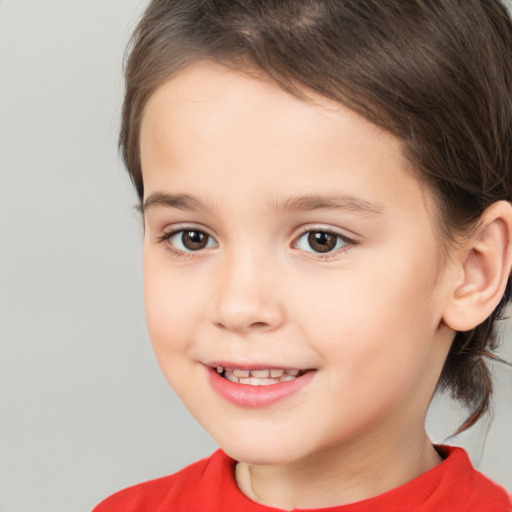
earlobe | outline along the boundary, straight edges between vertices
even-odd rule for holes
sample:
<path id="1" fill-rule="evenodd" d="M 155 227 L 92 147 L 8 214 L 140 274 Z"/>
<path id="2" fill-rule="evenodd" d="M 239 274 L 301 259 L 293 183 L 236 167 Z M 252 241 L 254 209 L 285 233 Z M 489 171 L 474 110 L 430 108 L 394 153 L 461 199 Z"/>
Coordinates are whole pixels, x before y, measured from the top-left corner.
<path id="1" fill-rule="evenodd" d="M 500 301 L 503 295 L 510 275 L 512 264 L 512 205 L 506 201 L 498 201 L 485 210 L 480 219 L 474 233 L 467 240 L 463 241 L 456 263 L 460 266 L 460 279 L 454 285 L 443 319 L 445 324 L 455 331 L 467 331 L 472 329 L 489 317 Z"/>

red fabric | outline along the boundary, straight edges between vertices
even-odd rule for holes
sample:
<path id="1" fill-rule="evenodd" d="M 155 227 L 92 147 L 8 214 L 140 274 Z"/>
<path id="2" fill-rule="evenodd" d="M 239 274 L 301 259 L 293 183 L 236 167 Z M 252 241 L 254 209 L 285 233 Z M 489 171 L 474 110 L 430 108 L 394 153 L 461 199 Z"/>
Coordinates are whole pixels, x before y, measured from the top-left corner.
<path id="1" fill-rule="evenodd" d="M 455 447 L 441 447 L 440 451 L 446 456 L 445 460 L 434 468 L 406 484 L 379 496 L 349 505 L 314 510 L 314 512 L 390 512 L 394 511 L 421 512 L 512 512 L 512 499 L 505 490 L 474 469 L 465 451 Z M 115 494 L 96 507 L 92 512 L 275 512 L 279 509 L 256 504 L 240 492 L 236 484 L 234 473 L 235 462 L 220 450 L 209 457 L 189 466 L 175 474 L 131 487 Z"/>

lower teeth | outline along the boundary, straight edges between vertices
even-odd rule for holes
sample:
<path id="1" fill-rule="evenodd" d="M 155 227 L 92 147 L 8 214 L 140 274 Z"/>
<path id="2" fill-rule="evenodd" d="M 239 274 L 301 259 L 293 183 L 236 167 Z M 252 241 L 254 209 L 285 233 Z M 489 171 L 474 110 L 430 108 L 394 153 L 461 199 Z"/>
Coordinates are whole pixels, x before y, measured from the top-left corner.
<path id="1" fill-rule="evenodd" d="M 242 377 L 238 378 L 231 372 L 227 372 L 225 371 L 220 375 L 231 382 L 243 384 L 247 385 L 258 386 L 271 385 L 289 381 L 296 380 L 294 379 L 302 374 L 300 373 L 296 376 L 285 374 L 278 378 L 270 378 Z"/>

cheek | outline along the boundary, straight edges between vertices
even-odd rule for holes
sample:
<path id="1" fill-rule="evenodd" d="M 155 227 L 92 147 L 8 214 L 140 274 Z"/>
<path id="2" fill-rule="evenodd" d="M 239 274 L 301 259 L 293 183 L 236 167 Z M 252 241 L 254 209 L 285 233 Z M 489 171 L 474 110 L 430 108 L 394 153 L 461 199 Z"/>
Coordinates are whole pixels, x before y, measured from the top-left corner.
<path id="1" fill-rule="evenodd" d="M 185 293 L 192 285 L 189 280 L 170 270 L 167 264 L 150 255 L 144 257 L 144 295 L 147 329 L 154 353 L 161 370 L 168 383 L 188 408 L 197 398 L 195 388 L 192 384 L 194 377 L 194 367 L 190 356 L 193 345 L 194 335 L 198 325 L 198 305 L 200 301 L 196 294 Z"/>
<path id="2" fill-rule="evenodd" d="M 173 272 L 162 262 L 151 255 L 145 255 L 143 271 L 145 312 L 149 336 L 156 354 L 158 358 L 169 352 L 178 352 L 186 350 L 190 334 L 190 330 L 196 321 L 197 310 L 200 297 L 186 292 L 194 285 L 188 280 Z"/>
<path id="3" fill-rule="evenodd" d="M 354 376 L 363 375 L 370 381 L 375 377 L 386 378 L 398 367 L 404 371 L 395 378 L 404 378 L 420 364 L 434 337 L 440 318 L 440 310 L 437 303 L 435 282 L 438 277 L 437 260 L 432 255 L 432 248 L 419 245 L 413 253 L 409 244 L 409 251 L 405 245 L 402 251 L 381 252 L 378 258 L 358 259 L 352 267 L 335 272 L 321 279 L 317 276 L 304 281 L 304 287 L 295 294 L 297 312 L 296 316 L 302 318 L 307 338 L 318 340 L 325 359 L 342 366 L 346 373 Z"/>

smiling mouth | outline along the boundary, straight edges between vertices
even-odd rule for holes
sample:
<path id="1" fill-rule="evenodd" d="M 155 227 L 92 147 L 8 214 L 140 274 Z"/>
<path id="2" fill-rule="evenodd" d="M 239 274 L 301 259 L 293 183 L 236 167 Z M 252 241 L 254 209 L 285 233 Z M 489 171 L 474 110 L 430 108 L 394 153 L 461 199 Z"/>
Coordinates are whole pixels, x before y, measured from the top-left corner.
<path id="1" fill-rule="evenodd" d="M 266 386 L 278 384 L 284 382 L 292 381 L 305 374 L 308 370 L 290 369 L 262 369 L 254 370 L 240 369 L 217 366 L 216 369 L 217 373 L 222 377 L 231 382 L 253 386 Z"/>

